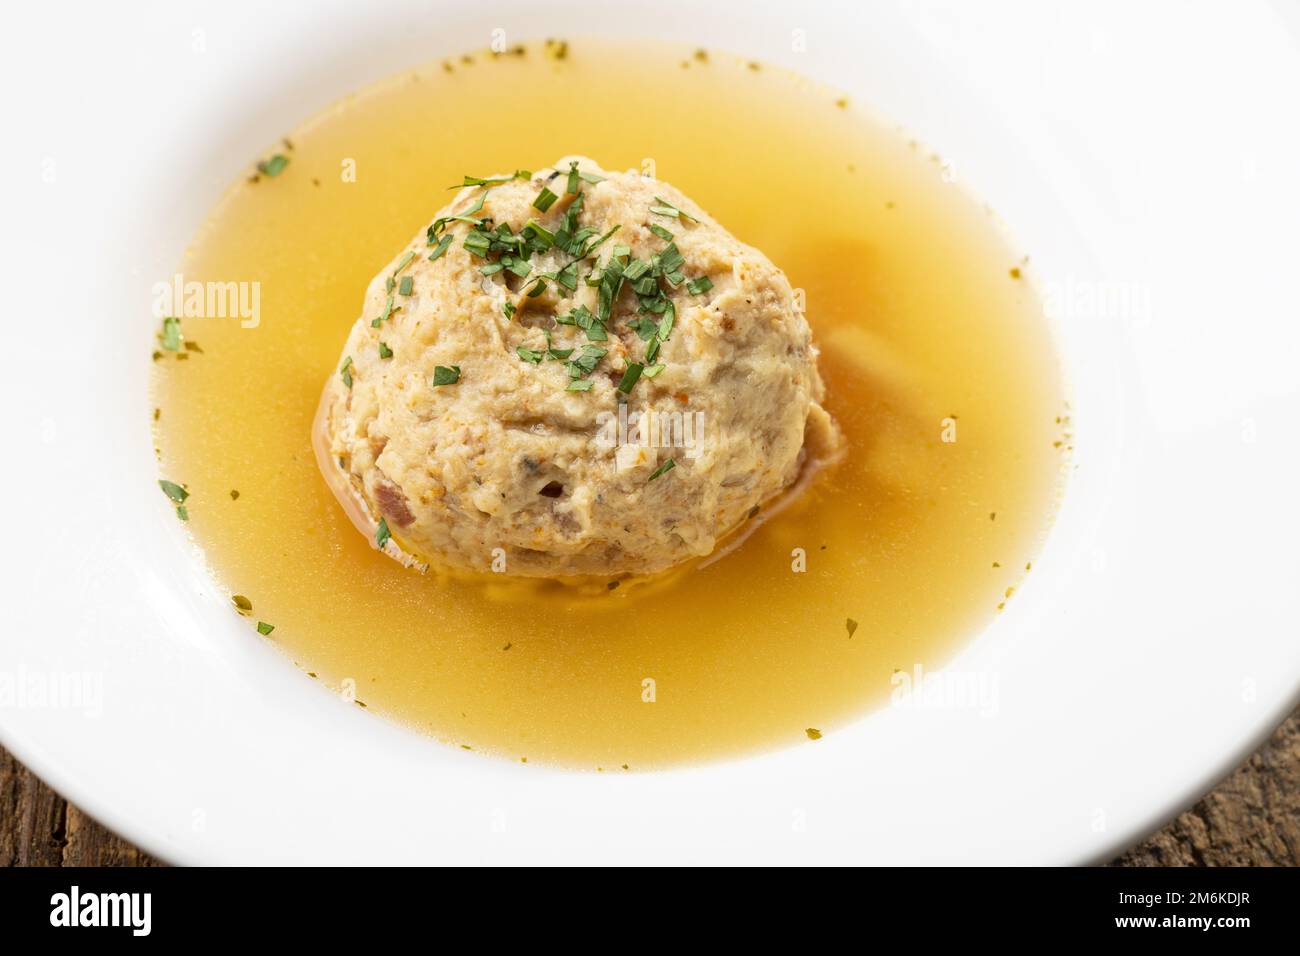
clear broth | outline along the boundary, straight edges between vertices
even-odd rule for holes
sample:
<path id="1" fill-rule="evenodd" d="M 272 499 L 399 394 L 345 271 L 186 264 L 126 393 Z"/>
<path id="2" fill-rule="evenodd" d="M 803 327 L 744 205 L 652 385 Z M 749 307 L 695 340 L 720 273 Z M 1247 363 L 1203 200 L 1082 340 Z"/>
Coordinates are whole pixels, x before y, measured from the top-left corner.
<path id="1" fill-rule="evenodd" d="M 790 74 L 715 52 L 574 42 L 560 60 L 538 44 L 508 55 L 473 54 L 391 78 L 330 107 L 273 148 L 291 160 L 280 175 L 243 178 L 220 201 L 184 258 L 185 279 L 260 282 L 261 324 L 247 330 L 234 318 L 187 318 L 184 335 L 203 350 L 163 354 L 155 364 L 156 439 L 163 476 L 187 485 L 189 526 L 223 585 L 252 601 L 250 620 L 274 624 L 271 640 L 305 671 L 368 708 L 451 744 L 515 759 L 618 773 L 738 755 L 786 744 L 808 745 L 889 698 L 895 670 L 938 669 L 960 643 L 990 623 L 1026 570 L 1050 523 L 1061 485 L 1065 410 L 1058 366 L 1040 302 L 990 214 L 946 178 L 939 160 L 836 96 Z M 318 474 L 310 443 L 312 416 L 371 277 L 445 202 L 462 176 L 544 166 L 567 153 L 585 153 L 610 168 L 644 167 L 683 189 L 740 238 L 762 249 L 804 292 L 833 412 L 848 439 L 848 456 L 729 555 L 658 588 L 617 588 L 594 597 L 491 579 L 451 582 L 404 569 L 375 551 L 351 526 Z M 600 106 L 609 76 L 620 77 L 615 110 Z"/>

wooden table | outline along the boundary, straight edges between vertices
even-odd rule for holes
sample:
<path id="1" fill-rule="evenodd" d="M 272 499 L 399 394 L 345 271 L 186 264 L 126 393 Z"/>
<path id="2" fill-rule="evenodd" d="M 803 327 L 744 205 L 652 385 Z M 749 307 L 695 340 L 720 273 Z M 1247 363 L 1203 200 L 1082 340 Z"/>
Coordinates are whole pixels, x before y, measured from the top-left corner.
<path id="1" fill-rule="evenodd" d="M 1286 720 L 1265 746 L 1191 809 L 1113 861 L 1113 865 L 1144 866 L 1300 865 L 1300 713 L 1299 709 Z M 0 748 L 0 866 L 154 866 L 160 863 L 104 828 L 53 791 Z"/>

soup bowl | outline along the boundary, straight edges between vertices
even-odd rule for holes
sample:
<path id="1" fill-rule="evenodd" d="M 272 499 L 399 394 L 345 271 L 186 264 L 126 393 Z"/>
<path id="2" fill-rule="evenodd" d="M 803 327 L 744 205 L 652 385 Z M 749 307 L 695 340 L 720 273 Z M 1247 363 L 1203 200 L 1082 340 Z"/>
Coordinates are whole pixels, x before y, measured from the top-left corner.
<path id="1" fill-rule="evenodd" d="M 1197 797 L 1261 741 L 1297 702 L 1297 451 L 1291 414 L 1300 331 L 1289 289 L 1300 188 L 1288 165 L 1300 149 L 1300 124 L 1284 93 L 1300 85 L 1300 57 L 1279 11 L 1261 4 L 1219 9 L 1117 4 L 710 3 L 663 0 L 652 7 L 505 2 L 486 7 L 400 1 L 366 7 L 329 1 L 306 11 L 248 3 L 83 11 L 80 31 L 64 32 L 50 9 L 25 6 L 10 35 L 30 38 L 3 63 L 11 88 L 38 74 L 43 86 L 14 107 L 27 146 L 5 151 L 6 252 L 17 333 L 3 387 L 35 466 L 7 469 L 13 534 L 6 558 L 9 622 L 0 644 L 0 741 L 59 791 L 153 854 L 178 863 L 1077 863 L 1106 859 Z M 832 85 L 946 157 L 963 187 L 987 203 L 1031 260 L 1069 381 L 1075 452 L 1056 524 L 1017 600 L 937 675 L 908 675 L 921 688 L 811 746 L 677 770 L 616 776 L 511 764 L 449 748 L 339 702 L 238 621 L 196 547 L 158 495 L 148 392 L 152 287 L 171 276 L 189 239 L 249 157 L 331 102 L 395 71 L 499 41 L 558 36 L 644 36 L 734 51 Z"/>

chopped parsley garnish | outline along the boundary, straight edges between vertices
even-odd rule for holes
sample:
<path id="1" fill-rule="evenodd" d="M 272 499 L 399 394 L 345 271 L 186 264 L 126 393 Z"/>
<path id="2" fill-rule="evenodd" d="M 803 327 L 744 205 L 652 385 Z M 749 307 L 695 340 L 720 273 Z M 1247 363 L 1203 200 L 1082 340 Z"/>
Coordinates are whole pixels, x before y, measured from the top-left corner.
<path id="1" fill-rule="evenodd" d="M 183 503 L 189 496 L 188 491 L 180 485 L 167 480 L 159 480 L 158 483 L 165 495 L 172 501 L 178 504 Z"/>
<path id="2" fill-rule="evenodd" d="M 391 359 L 394 353 L 383 341 L 378 342 L 378 349 L 380 359 Z"/>
<path id="3" fill-rule="evenodd" d="M 461 371 L 459 366 L 442 366 L 440 365 L 435 367 L 433 378 L 433 386 L 442 386 L 456 384 L 459 380 Z"/>
<path id="4" fill-rule="evenodd" d="M 647 482 L 655 480 L 664 474 L 676 467 L 674 459 L 670 458 L 653 471 L 647 480 Z"/>
<path id="5" fill-rule="evenodd" d="M 371 322 L 371 326 L 378 329 L 391 315 L 394 304 L 394 296 L 391 292 L 387 297 L 385 308 L 379 317 Z"/>
<path id="6" fill-rule="evenodd" d="M 596 241 L 585 247 L 581 251 L 580 258 L 587 258 L 593 253 L 621 228 L 619 224 L 616 224 Z"/>
<path id="7" fill-rule="evenodd" d="M 507 269 L 521 278 L 526 278 L 531 272 L 531 263 L 526 259 L 518 256 L 510 255 L 506 255 L 501 258 L 500 263 Z"/>
<path id="8" fill-rule="evenodd" d="M 571 358 L 570 364 L 570 374 L 576 377 L 593 372 L 601 360 L 607 354 L 607 350 L 590 344 L 582 345 L 576 358 Z M 576 369 L 578 374 L 573 374 Z"/>
<path id="9" fill-rule="evenodd" d="M 611 258 L 602 271 L 602 275 L 598 291 L 598 301 L 597 316 L 603 324 L 609 320 L 615 302 L 624 282 L 623 265 L 619 258 Z"/>
<path id="10" fill-rule="evenodd" d="M 658 325 L 658 321 L 648 316 L 641 318 L 640 317 L 629 320 L 628 326 L 637 332 L 642 341 L 648 341 L 652 339 L 657 335 Z"/>
<path id="11" fill-rule="evenodd" d="M 608 336 L 605 324 L 582 305 L 578 305 L 567 315 L 556 316 L 555 321 L 559 324 L 576 326 L 585 332 L 588 341 L 606 341 Z"/>
<path id="12" fill-rule="evenodd" d="M 182 345 L 181 322 L 180 318 L 170 315 L 162 320 L 161 344 L 163 348 L 172 351 L 179 351 Z"/>
<path id="13" fill-rule="evenodd" d="M 667 340 L 672 330 L 675 320 L 675 308 L 669 300 L 666 310 L 664 312 L 659 325 L 658 336 L 661 340 Z"/>
<path id="14" fill-rule="evenodd" d="M 345 358 L 340 370 L 341 378 L 345 385 L 350 389 L 353 385 L 353 378 L 351 372 L 351 368 L 353 364 L 353 360 L 351 356 Z"/>
<path id="15" fill-rule="evenodd" d="M 543 186 L 540 192 L 533 202 L 533 207 L 543 212 L 549 210 L 554 203 L 559 197 L 547 187 Z"/>
<path id="16" fill-rule="evenodd" d="M 445 253 L 452 243 L 454 237 L 449 233 L 442 236 L 433 252 L 428 257 L 428 261 L 435 261 Z"/>
<path id="17" fill-rule="evenodd" d="M 260 635 L 267 636 L 271 634 L 274 631 L 275 627 L 267 622 L 259 621 L 257 624 L 257 630 Z"/>
<path id="18" fill-rule="evenodd" d="M 661 197 L 655 196 L 655 201 L 659 205 L 653 205 L 649 207 L 650 211 L 655 214 L 673 218 L 679 218 L 688 222 L 696 222 L 696 219 Z"/>
<path id="19" fill-rule="evenodd" d="M 542 249 L 550 249 L 555 243 L 555 234 L 547 230 L 534 219 L 530 218 L 521 231 L 522 235 L 532 239 L 540 245 Z"/>
<path id="20" fill-rule="evenodd" d="M 604 181 L 604 177 L 591 173 L 579 171 L 577 161 L 571 161 L 567 177 L 567 183 L 566 192 L 570 194 L 577 194 L 580 189 L 580 180 L 591 184 L 595 184 Z"/>
<path id="21" fill-rule="evenodd" d="M 491 234 L 475 229 L 466 234 L 464 246 L 472 254 L 481 258 L 486 257 L 491 250 L 492 240 Z"/>
<path id="22" fill-rule="evenodd" d="M 575 259 L 570 262 L 555 273 L 554 277 L 556 282 L 560 285 L 566 288 L 571 292 L 576 291 L 577 287 L 577 268 L 579 260 Z"/>
<path id="23" fill-rule="evenodd" d="M 589 377 L 608 353 L 602 345 L 612 338 L 610 329 L 625 286 L 635 295 L 635 313 L 622 320 L 646 344 L 643 360 L 627 362 L 617 390 L 628 396 L 641 376 L 653 378 L 666 367 L 658 360 L 663 342 L 672 335 L 677 311 L 670 294 L 681 287 L 694 296 L 713 288 L 709 278 L 702 276 L 687 280 L 685 258 L 674 242 L 674 232 L 656 223 L 645 228 L 666 245 L 647 258 L 632 258 L 632 245 L 617 243 L 603 262 L 596 258 L 596 252 L 620 230 L 617 223 L 602 234 L 581 222 L 585 199 L 582 183 L 600 183 L 604 177 L 579 171 L 577 161 L 570 161 L 567 170 L 549 173 L 532 202 L 532 208 L 546 214 L 564 194 L 567 204 L 553 230 L 530 217 L 517 232 L 509 222 L 494 222 L 490 215 L 479 218 L 488 190 L 513 180 L 532 177 L 525 171 L 493 179 L 465 176 L 461 187 L 483 187 L 475 202 L 461 214 L 440 217 L 427 229 L 431 261 L 443 256 L 453 241 L 449 226 L 460 221 L 468 225 L 463 237 L 464 248 L 479 261 L 478 270 L 482 276 L 513 276 L 527 281 L 509 288 L 517 291 L 500 308 L 508 321 L 518 315 L 520 294 L 534 300 L 549 292 L 570 303 L 583 282 L 597 290 L 595 306 L 573 305 L 568 313 L 556 313 L 553 322 L 580 330 L 587 343 L 569 348 L 554 348 L 549 330 L 545 349 L 516 346 L 520 360 L 537 366 L 550 359 L 564 363 L 568 376 L 567 391 L 589 391 L 594 387 Z M 656 195 L 649 212 L 688 223 L 698 220 L 672 203 Z M 431 383 L 436 386 L 456 384 L 461 370 L 456 366 L 437 366 Z M 564 254 L 553 271 L 541 271 L 534 257 L 552 251 Z M 397 295 L 411 295 L 414 281 L 409 275 L 396 285 Z M 382 317 L 371 324 L 377 327 L 392 314 L 392 280 L 390 276 L 390 303 Z M 404 257 L 394 272 L 394 278 L 408 265 L 414 253 Z M 382 359 L 388 346 L 380 342 Z"/>
<path id="24" fill-rule="evenodd" d="M 381 517 L 377 527 L 376 536 L 376 545 L 380 550 L 384 549 L 387 542 L 392 538 L 385 518 Z"/>
<path id="25" fill-rule="evenodd" d="M 187 522 L 189 517 L 187 506 L 183 505 L 179 505 L 176 509 L 177 518 L 183 522 Z"/>
<path id="26" fill-rule="evenodd" d="M 629 395 L 643 371 L 644 366 L 638 363 L 629 363 L 618 386 L 618 391 Z"/>
<path id="27" fill-rule="evenodd" d="M 398 288 L 399 295 L 407 296 L 413 295 L 413 277 L 409 275 L 402 277 Z"/>
<path id="28" fill-rule="evenodd" d="M 657 254 L 656 258 L 659 269 L 666 275 L 676 272 L 685 264 L 685 260 L 673 241 Z"/>
<path id="29" fill-rule="evenodd" d="M 434 221 L 426 230 L 427 240 L 427 245 L 433 245 L 435 241 L 446 229 L 451 222 L 465 222 L 476 228 L 483 224 L 485 220 L 477 218 L 473 215 L 482 209 L 486 196 L 486 192 L 479 196 L 475 203 L 463 213 L 442 217 Z"/>
<path id="30" fill-rule="evenodd" d="M 257 168 L 260 173 L 269 177 L 274 177 L 279 175 L 289 163 L 289 159 L 281 154 L 275 154 L 265 161 L 261 161 L 257 164 Z"/>
<path id="31" fill-rule="evenodd" d="M 448 187 L 450 189 L 459 189 L 472 186 L 493 186 L 503 184 L 515 180 L 525 180 L 531 177 L 531 172 L 524 170 L 517 170 L 510 176 L 488 179 L 464 175 L 462 184 Z"/>
<path id="32" fill-rule="evenodd" d="M 400 262 L 394 271 L 394 276 L 400 274 L 410 263 L 414 258 L 416 254 L 414 250 L 409 250 Z"/>

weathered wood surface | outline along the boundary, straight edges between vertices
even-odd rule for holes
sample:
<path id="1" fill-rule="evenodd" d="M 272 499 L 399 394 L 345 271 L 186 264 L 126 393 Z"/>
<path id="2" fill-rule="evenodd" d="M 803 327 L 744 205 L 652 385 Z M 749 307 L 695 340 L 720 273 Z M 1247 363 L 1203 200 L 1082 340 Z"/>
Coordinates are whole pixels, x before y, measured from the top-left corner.
<path id="1" fill-rule="evenodd" d="M 158 862 L 100 825 L 66 801 L 15 760 L 7 751 L 0 749 L 0 866 L 157 866 Z"/>
<path id="2" fill-rule="evenodd" d="M 1300 710 L 1296 711 L 1283 723 L 1263 747 L 1193 807 L 1147 839 L 1115 859 L 1116 866 L 1300 866 Z"/>
<path id="3" fill-rule="evenodd" d="M 1198 803 L 1152 836 L 1112 861 L 1120 866 L 1163 866 L 1300 865 L 1300 714 L 1299 710 L 1288 718 L 1264 747 Z M 0 866 L 156 866 L 160 863 L 104 828 L 54 792 L 0 748 Z"/>

